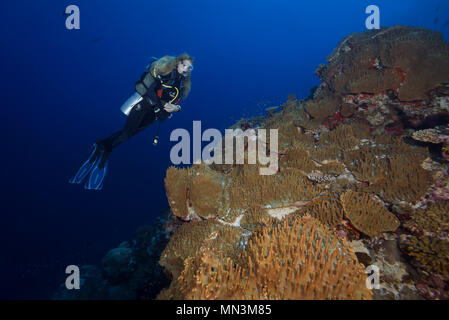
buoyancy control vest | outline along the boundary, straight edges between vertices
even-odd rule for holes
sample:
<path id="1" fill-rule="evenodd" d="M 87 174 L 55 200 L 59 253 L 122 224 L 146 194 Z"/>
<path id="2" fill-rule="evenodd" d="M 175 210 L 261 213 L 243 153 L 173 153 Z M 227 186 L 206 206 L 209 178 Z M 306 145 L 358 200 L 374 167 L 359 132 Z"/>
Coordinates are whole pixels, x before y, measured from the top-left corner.
<path id="1" fill-rule="evenodd" d="M 183 76 L 178 73 L 176 67 L 177 65 L 174 60 L 167 57 L 164 57 L 151 63 L 149 68 L 143 73 L 141 77 L 136 83 L 135 90 L 143 97 L 147 94 L 150 87 L 157 81 L 158 82 L 154 86 L 158 96 L 162 101 L 173 103 L 177 103 L 181 97 L 180 93 L 182 85 Z M 163 68 L 160 65 L 164 63 L 168 66 L 168 72 L 165 74 L 161 74 L 157 71 Z M 159 63 L 159 67 L 156 66 Z"/>
<path id="2" fill-rule="evenodd" d="M 166 56 L 160 59 L 153 57 L 152 61 L 147 66 L 145 71 L 135 85 L 136 92 L 123 104 L 121 108 L 122 112 L 128 115 L 131 109 L 145 97 L 150 89 L 150 87 L 154 90 L 157 96 L 163 103 L 168 102 L 177 104 L 181 97 L 181 93 L 183 89 L 183 81 L 184 77 L 177 72 L 176 64 L 173 57 Z M 167 74 L 159 74 L 156 70 L 164 70 Z M 158 68 L 156 67 L 159 62 Z"/>

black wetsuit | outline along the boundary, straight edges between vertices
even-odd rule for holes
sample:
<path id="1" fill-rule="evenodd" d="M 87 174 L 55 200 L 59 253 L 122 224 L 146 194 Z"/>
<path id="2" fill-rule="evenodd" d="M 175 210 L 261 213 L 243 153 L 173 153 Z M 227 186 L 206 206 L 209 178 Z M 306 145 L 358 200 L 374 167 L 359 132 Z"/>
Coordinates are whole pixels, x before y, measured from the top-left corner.
<path id="1" fill-rule="evenodd" d="M 160 80 L 154 81 L 141 101 L 132 108 L 129 114 L 123 129 L 114 133 L 106 139 L 98 139 L 96 142 L 104 152 L 103 158 L 100 167 L 104 166 L 107 158 L 115 147 L 126 141 L 152 124 L 156 120 L 163 121 L 172 115 L 163 109 L 166 102 L 170 102 L 175 96 L 178 91 L 178 95 L 173 103 L 177 103 L 182 95 L 182 82 L 184 77 L 174 69 L 168 76 L 162 76 Z M 163 88 L 162 83 L 172 86 L 174 88 Z M 157 91 L 163 89 L 161 97 L 158 96 Z"/>

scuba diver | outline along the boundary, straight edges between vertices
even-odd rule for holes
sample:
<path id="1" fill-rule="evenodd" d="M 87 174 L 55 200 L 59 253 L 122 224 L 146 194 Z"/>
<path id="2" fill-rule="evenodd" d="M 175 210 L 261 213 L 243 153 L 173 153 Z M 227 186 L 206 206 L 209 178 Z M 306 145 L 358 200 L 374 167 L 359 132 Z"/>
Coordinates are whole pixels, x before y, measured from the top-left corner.
<path id="1" fill-rule="evenodd" d="M 185 99 L 189 94 L 191 87 L 191 73 L 193 69 L 193 58 L 185 53 L 177 57 L 165 56 L 152 62 L 135 85 L 135 93 L 122 105 L 121 109 L 128 117 L 123 129 L 104 139 L 97 139 L 87 159 L 69 181 L 73 184 L 81 184 L 86 177 L 91 174 L 85 184 L 85 189 L 94 190 L 101 190 L 108 165 L 108 158 L 114 148 L 151 125 L 154 121 L 159 120 L 159 126 L 153 142 L 155 146 L 158 142 L 158 135 L 161 122 L 171 117 L 173 112 L 177 112 L 182 109 L 178 104 L 180 99 Z"/>

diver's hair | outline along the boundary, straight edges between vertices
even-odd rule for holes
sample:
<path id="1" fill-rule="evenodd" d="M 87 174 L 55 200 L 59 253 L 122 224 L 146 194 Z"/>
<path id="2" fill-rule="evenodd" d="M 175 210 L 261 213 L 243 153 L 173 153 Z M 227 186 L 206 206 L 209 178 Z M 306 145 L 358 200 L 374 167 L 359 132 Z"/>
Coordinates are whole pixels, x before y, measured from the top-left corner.
<path id="1" fill-rule="evenodd" d="M 189 71 L 188 75 L 184 81 L 182 91 L 182 98 L 185 99 L 186 99 L 190 92 L 191 88 L 191 75 Z M 188 54 L 186 53 L 184 53 L 180 55 L 175 59 L 178 61 L 190 60 L 193 65 L 194 61 L 194 58 Z"/>
<path id="2" fill-rule="evenodd" d="M 181 61 L 186 60 L 190 60 L 193 65 L 194 58 L 187 54 L 188 53 L 184 53 L 176 57 L 167 55 L 161 58 L 154 62 L 154 67 L 155 67 L 158 74 L 165 75 L 169 74 L 175 69 L 178 62 Z"/>
<path id="3" fill-rule="evenodd" d="M 194 58 L 188 54 L 186 53 L 184 53 L 180 55 L 176 58 L 177 61 L 190 60 L 193 65 L 194 61 Z"/>
<path id="4" fill-rule="evenodd" d="M 176 68 L 178 61 L 189 60 L 193 63 L 194 59 L 186 53 L 184 53 L 176 57 L 167 55 L 159 59 L 152 64 L 152 67 L 156 69 L 156 73 L 164 76 L 169 74 Z M 187 97 L 191 89 L 190 72 L 183 83 L 182 94 L 183 100 Z"/>

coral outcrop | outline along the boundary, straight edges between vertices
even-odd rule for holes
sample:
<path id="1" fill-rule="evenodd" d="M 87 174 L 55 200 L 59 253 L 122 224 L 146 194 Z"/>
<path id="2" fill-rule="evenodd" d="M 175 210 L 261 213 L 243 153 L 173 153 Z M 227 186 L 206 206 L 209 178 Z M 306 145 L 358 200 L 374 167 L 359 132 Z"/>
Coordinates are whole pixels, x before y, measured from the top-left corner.
<path id="1" fill-rule="evenodd" d="M 312 217 L 296 217 L 289 220 L 285 220 L 281 223 L 258 228 L 251 236 L 246 247 L 237 260 L 226 258 L 210 249 L 201 250 L 195 258 L 190 258 L 186 261 L 184 270 L 178 279 L 179 285 L 179 290 L 173 298 L 186 299 L 371 299 L 372 295 L 371 290 L 366 287 L 366 277 L 363 265 L 358 263 L 354 253 L 347 242 L 339 239 Z"/>
<path id="2" fill-rule="evenodd" d="M 449 276 L 447 272 L 448 238 L 447 218 L 449 194 L 449 128 L 449 47 L 439 33 L 419 28 L 396 26 L 351 35 L 342 40 L 334 51 L 316 71 L 321 81 L 304 102 L 291 94 L 283 105 L 268 107 L 266 116 L 241 120 L 232 127 L 244 130 L 261 128 L 278 130 L 278 150 L 269 150 L 277 156 L 279 167 L 269 175 L 259 175 L 260 164 L 248 164 L 248 141 L 243 151 L 244 164 L 196 164 L 187 169 L 168 168 L 165 181 L 170 207 L 182 226 L 175 231 L 159 261 L 172 278 L 171 286 L 160 293 L 159 299 L 352 299 L 371 298 L 372 294 L 364 285 L 365 276 L 361 263 L 381 267 L 381 288 L 374 291 L 375 299 L 447 298 Z M 269 138 L 263 139 L 254 131 L 249 138 L 265 147 L 269 146 Z"/>
<path id="3" fill-rule="evenodd" d="M 420 28 L 411 28 L 403 26 L 396 26 L 389 28 L 369 31 L 358 34 L 352 34 L 344 39 L 327 59 L 329 64 L 319 70 L 320 78 L 332 89 L 341 94 L 357 93 L 377 93 L 390 89 L 397 90 L 398 98 L 403 101 L 412 101 L 425 99 L 428 92 L 443 82 L 448 81 L 449 69 L 449 46 L 444 40 L 440 33 Z"/>

